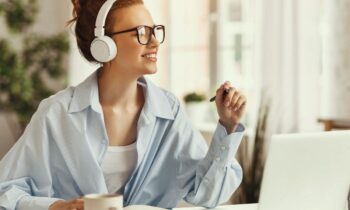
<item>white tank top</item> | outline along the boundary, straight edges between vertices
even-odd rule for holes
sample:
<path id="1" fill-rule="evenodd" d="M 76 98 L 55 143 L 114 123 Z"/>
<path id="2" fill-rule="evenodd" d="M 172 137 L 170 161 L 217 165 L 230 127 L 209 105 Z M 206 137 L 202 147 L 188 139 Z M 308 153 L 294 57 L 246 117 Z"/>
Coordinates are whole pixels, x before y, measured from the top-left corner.
<path id="1" fill-rule="evenodd" d="M 109 193 L 122 193 L 125 185 L 132 173 L 136 166 L 137 162 L 137 158 L 136 141 L 134 143 L 126 146 L 109 146 L 106 153 L 101 165 L 106 183 Z"/>

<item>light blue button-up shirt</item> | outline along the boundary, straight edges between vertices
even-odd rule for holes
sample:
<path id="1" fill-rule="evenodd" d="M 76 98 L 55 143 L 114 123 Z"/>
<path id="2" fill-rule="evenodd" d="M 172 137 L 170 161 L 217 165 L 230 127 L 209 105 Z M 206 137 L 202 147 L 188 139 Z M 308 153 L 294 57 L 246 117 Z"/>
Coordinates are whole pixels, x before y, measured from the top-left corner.
<path id="1" fill-rule="evenodd" d="M 70 87 L 42 101 L 37 111 L 33 116 L 23 135 L 0 162 L 0 209 L 11 210 L 47 210 L 49 206 L 58 199 L 73 199 L 89 193 L 107 193 L 107 188 L 101 168 L 101 163 L 108 147 L 108 138 L 104 123 L 103 114 L 98 95 L 97 76 L 96 72 L 76 87 Z M 145 97 L 145 103 L 140 115 L 137 126 L 137 147 L 138 161 L 136 167 L 124 188 L 124 205 L 144 204 L 167 208 L 174 208 L 178 201 L 183 199 L 192 204 L 208 207 L 212 207 L 228 200 L 242 180 L 242 169 L 234 157 L 243 135 L 244 127 L 240 124 L 234 133 L 228 135 L 224 127 L 218 124 L 209 149 L 199 131 L 194 129 L 175 96 L 153 84 L 144 78 L 140 78 L 138 83 L 143 86 Z"/>

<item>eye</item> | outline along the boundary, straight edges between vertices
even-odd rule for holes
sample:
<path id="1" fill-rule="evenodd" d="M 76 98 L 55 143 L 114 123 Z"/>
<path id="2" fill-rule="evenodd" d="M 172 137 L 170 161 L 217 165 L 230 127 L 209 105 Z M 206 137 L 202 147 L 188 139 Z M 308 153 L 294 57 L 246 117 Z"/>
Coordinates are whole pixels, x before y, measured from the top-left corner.
<path id="1" fill-rule="evenodd" d="M 141 27 L 138 29 L 138 33 L 140 36 L 144 36 L 146 33 L 145 27 Z"/>

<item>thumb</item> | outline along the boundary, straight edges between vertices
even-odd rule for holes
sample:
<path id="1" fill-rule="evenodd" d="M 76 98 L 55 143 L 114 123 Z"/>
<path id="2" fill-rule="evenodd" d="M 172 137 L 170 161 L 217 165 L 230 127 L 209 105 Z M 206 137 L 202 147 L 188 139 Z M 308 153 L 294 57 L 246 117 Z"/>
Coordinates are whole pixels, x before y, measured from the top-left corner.
<path id="1" fill-rule="evenodd" d="M 223 97 L 225 89 L 224 85 L 222 85 L 217 89 L 216 93 L 215 100 L 218 105 L 223 103 L 224 97 Z"/>

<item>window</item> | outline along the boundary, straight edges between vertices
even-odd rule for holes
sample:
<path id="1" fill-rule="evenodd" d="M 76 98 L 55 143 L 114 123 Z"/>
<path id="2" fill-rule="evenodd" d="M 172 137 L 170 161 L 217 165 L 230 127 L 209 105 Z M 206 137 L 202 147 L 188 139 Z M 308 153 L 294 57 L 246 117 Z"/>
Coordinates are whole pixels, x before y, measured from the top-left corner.
<path id="1" fill-rule="evenodd" d="M 259 103 L 258 98 L 260 94 L 260 83 L 259 52 L 260 41 L 258 14 L 259 15 L 259 0 L 216 0 L 216 4 L 211 6 L 214 15 L 213 19 L 215 20 L 213 29 L 217 33 L 211 38 L 212 53 L 211 57 L 212 65 L 212 79 L 211 84 L 217 86 L 224 81 L 228 80 L 232 82 L 234 86 L 240 89 L 243 93 L 247 95 L 249 101 L 247 113 L 244 120 L 247 125 L 254 127 L 256 117 L 255 113 Z"/>
<path id="2" fill-rule="evenodd" d="M 170 90 L 180 98 L 189 92 L 195 91 L 204 93 L 209 97 L 215 94 L 215 91 L 219 84 L 227 80 L 231 81 L 234 85 L 242 90 L 249 97 L 249 104 L 258 104 L 259 86 L 259 71 L 258 64 L 259 52 L 258 54 L 259 39 L 257 19 L 259 6 L 257 0 L 145 0 L 145 4 L 151 11 L 156 23 L 166 25 L 166 41 L 160 51 L 160 61 L 158 74 L 150 78 L 160 85 Z M 246 121 L 255 121 L 254 115 L 248 115 Z"/>

